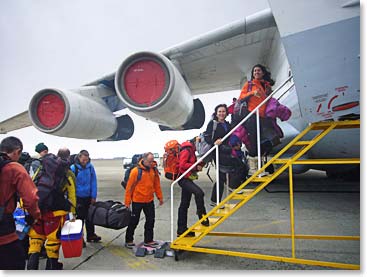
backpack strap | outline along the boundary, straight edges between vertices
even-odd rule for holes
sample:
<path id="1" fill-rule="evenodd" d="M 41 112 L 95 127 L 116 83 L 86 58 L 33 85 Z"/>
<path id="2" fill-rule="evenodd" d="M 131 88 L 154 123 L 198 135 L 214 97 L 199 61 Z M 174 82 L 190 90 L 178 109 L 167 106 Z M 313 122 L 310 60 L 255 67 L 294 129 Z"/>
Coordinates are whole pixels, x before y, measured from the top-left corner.
<path id="1" fill-rule="evenodd" d="M 249 81 L 248 82 L 248 87 L 247 92 L 250 92 L 252 89 L 253 84 L 251 80 Z"/>
<path id="2" fill-rule="evenodd" d="M 139 167 L 137 167 L 138 171 L 138 175 L 136 180 L 133 184 L 131 188 L 131 198 L 132 200 L 133 193 L 139 181 L 141 180 L 142 176 L 143 169 Z M 153 171 L 154 170 L 156 174 L 159 173 L 158 169 L 155 167 L 153 167 Z"/>
<path id="3" fill-rule="evenodd" d="M 217 128 L 218 124 L 218 122 L 216 120 L 212 119 L 213 125 L 212 130 L 211 137 L 210 137 L 213 144 L 214 146 L 214 140 L 213 142 L 215 132 Z M 203 135 L 203 139 L 204 138 L 206 133 L 204 131 Z M 180 151 L 182 151 L 183 148 L 182 147 Z"/>
<path id="4" fill-rule="evenodd" d="M 38 176 L 40 172 L 42 169 L 42 164 L 37 168 L 36 173 L 35 171 L 32 177 L 32 181 L 35 182 L 36 180 L 39 176 Z"/>
<path id="5" fill-rule="evenodd" d="M 247 92 L 250 92 L 251 91 L 253 86 L 253 82 L 251 80 L 247 82 L 248 84 Z M 250 97 L 252 97 L 252 95 L 251 95 L 249 96 L 248 96 L 239 100 L 237 100 L 241 103 L 247 102 Z"/>
<path id="6" fill-rule="evenodd" d="M 214 135 L 218 125 L 218 122 L 215 120 L 213 120 L 213 126 L 211 139 L 214 144 L 213 140 L 214 136 Z"/>
<path id="7" fill-rule="evenodd" d="M 0 160 L 0 174 L 2 169 L 6 164 L 7 164 L 11 162 L 11 160 L 7 159 L 5 159 L 1 157 Z"/>
<path id="8" fill-rule="evenodd" d="M 79 171 L 79 170 L 76 164 L 74 162 L 75 172 L 74 173 L 76 178 L 77 178 Z"/>
<path id="9" fill-rule="evenodd" d="M 137 178 L 136 183 L 140 181 L 142 176 L 142 170 L 139 166 L 138 168 L 138 174 Z"/>
<path id="10" fill-rule="evenodd" d="M 133 184 L 130 190 L 131 192 L 131 199 L 132 201 L 132 197 L 136 187 L 138 183 L 141 179 L 142 175 L 142 171 L 143 171 L 141 167 L 140 169 L 139 165 L 137 168 L 138 172 L 137 178 Z"/>
<path id="11" fill-rule="evenodd" d="M 12 162 L 12 161 L 3 157 L 3 154 L 0 158 L 0 174 L 1 172 L 3 167 L 7 164 L 11 162 Z M 14 194 L 10 196 L 10 198 L 5 201 L 4 206 L 3 204 L 4 209 L 6 208 L 9 202 L 13 197 L 16 203 L 16 193 L 14 193 Z"/>

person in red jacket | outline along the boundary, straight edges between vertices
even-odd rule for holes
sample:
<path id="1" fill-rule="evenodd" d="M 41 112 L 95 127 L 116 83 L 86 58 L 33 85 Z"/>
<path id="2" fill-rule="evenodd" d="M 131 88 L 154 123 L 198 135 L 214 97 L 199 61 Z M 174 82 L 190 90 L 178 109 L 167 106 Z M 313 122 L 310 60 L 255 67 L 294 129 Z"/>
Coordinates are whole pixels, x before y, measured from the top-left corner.
<path id="1" fill-rule="evenodd" d="M 132 169 L 127 183 L 125 194 L 125 206 L 128 207 L 132 206 L 132 210 L 130 222 L 127 229 L 125 239 L 125 247 L 132 248 L 135 246 L 134 239 L 134 232 L 139 222 L 141 212 L 143 209 L 146 219 L 144 227 L 144 245 L 154 247 L 158 246 L 159 244 L 153 240 L 154 234 L 155 213 L 154 198 L 154 193 L 159 200 L 159 204 L 163 205 L 163 195 L 161 190 L 159 173 L 156 167 L 158 165 L 154 160 L 154 155 L 150 152 L 142 154 L 143 156 L 137 167 Z"/>
<path id="2" fill-rule="evenodd" d="M 41 214 L 38 205 L 37 189 L 32 180 L 23 166 L 17 162 L 22 152 L 23 146 L 22 142 L 17 137 L 5 137 L 0 144 L 0 186 L 1 190 L 0 197 L 0 206 L 3 212 L 0 222 L 0 270 L 21 270 L 25 269 L 26 253 L 15 231 L 15 225 L 13 215 L 16 205 L 17 196 L 22 197 L 23 205 L 35 222 L 40 219 Z"/>
<path id="3" fill-rule="evenodd" d="M 200 220 L 206 213 L 204 201 L 204 193 L 202 189 L 192 181 L 197 177 L 197 171 L 201 171 L 203 167 L 203 164 L 199 164 L 191 171 L 184 176 L 178 183 L 181 188 L 181 200 L 180 205 L 178 209 L 178 222 L 177 235 L 179 236 L 187 230 L 187 222 L 188 208 L 189 208 L 192 195 L 194 195 L 197 209 L 197 214 Z M 181 144 L 181 149 L 179 157 L 179 175 L 181 175 L 193 165 L 197 160 L 195 153 L 196 150 L 194 141 L 186 141 Z M 201 223 L 203 226 L 209 226 L 209 220 L 207 219 Z M 191 232 L 186 236 L 195 236 L 195 232 Z"/>
<path id="4" fill-rule="evenodd" d="M 271 74 L 266 68 L 266 67 L 260 64 L 256 64 L 252 69 L 251 74 L 251 81 L 246 82 L 241 91 L 239 98 L 238 100 L 247 101 L 248 107 L 249 112 L 253 111 L 260 103 L 264 101 L 271 92 L 272 91 L 271 87 L 276 82 L 271 78 Z M 251 175 L 257 171 L 257 143 L 256 112 L 244 123 L 244 127 L 247 129 L 250 145 L 249 149 L 247 149 L 249 154 L 249 175 Z M 259 108 L 260 124 L 260 133 L 261 131 L 261 127 L 265 122 L 267 120 L 265 115 L 266 107 L 266 103 Z"/>

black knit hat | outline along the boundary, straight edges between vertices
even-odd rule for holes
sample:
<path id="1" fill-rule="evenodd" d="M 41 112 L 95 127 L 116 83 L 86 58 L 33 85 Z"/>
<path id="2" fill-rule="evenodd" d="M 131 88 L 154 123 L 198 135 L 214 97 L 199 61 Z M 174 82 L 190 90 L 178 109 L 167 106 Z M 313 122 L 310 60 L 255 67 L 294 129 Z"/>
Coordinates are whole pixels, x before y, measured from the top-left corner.
<path id="1" fill-rule="evenodd" d="M 37 144 L 35 148 L 35 151 L 38 153 L 40 153 L 45 150 L 48 150 L 48 148 L 43 142 L 38 144 Z"/>

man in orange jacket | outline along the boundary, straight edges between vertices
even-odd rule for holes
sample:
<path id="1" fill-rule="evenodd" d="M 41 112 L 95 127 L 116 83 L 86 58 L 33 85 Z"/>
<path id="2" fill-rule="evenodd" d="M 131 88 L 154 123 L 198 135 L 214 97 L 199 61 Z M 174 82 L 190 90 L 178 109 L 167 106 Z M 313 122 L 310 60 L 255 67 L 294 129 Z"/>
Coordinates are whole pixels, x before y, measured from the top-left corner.
<path id="1" fill-rule="evenodd" d="M 154 198 L 154 192 L 159 200 L 159 204 L 163 205 L 163 196 L 160 185 L 160 180 L 158 171 L 156 167 L 158 165 L 154 160 L 154 155 L 150 152 L 142 154 L 144 155 L 136 167 L 132 169 L 127 184 L 125 194 L 125 205 L 128 207 L 132 206 L 131 208 L 132 212 L 130 222 L 126 231 L 125 246 L 128 248 L 133 248 L 134 244 L 134 232 L 139 222 L 141 212 L 143 209 L 146 219 L 144 227 L 144 245 L 154 247 L 158 246 L 158 243 L 153 240 L 154 232 L 155 215 Z"/>

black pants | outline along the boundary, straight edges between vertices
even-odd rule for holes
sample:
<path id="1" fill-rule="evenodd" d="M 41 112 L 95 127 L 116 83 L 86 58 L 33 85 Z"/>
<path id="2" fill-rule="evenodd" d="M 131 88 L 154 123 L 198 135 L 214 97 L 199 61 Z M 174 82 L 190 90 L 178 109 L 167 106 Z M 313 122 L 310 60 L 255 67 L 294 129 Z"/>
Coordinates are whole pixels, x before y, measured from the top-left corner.
<path id="1" fill-rule="evenodd" d="M 242 166 L 237 167 L 235 171 L 231 173 L 229 173 L 229 182 L 228 184 L 229 188 L 234 189 L 238 188 L 242 183 L 246 181 L 247 176 L 249 168 L 248 168 L 247 164 L 244 164 L 243 162 Z"/>
<path id="2" fill-rule="evenodd" d="M 91 198 L 85 198 L 77 197 L 77 218 L 82 220 L 86 227 L 87 237 L 87 238 L 95 234 L 95 226 L 91 222 L 87 220 L 88 212 L 89 208 L 91 204 Z"/>
<path id="3" fill-rule="evenodd" d="M 16 240 L 16 241 L 4 245 L 0 245 L 0 270 L 24 270 L 25 268 L 26 254 L 24 249 L 20 240 Z"/>
<path id="4" fill-rule="evenodd" d="M 249 154 L 249 156 L 254 157 L 258 156 L 257 147 L 257 129 L 256 118 L 256 114 L 254 114 L 244 123 L 244 127 L 247 129 L 250 145 L 250 149 L 247 149 Z M 265 118 L 260 118 L 260 138 L 263 131 L 264 125 L 267 123 Z M 263 146 L 259 146 L 261 147 L 261 153 L 262 155 L 264 151 Z"/>
<path id="5" fill-rule="evenodd" d="M 223 194 L 224 189 L 224 185 L 226 181 L 226 174 L 222 172 L 219 172 L 219 201 L 221 201 Z M 217 201 L 216 184 L 215 182 L 214 185 L 212 189 L 211 200 L 212 202 L 216 202 Z"/>
<path id="6" fill-rule="evenodd" d="M 237 164 L 233 162 L 234 159 L 231 154 L 232 148 L 226 145 L 225 147 L 222 145 L 219 149 L 219 159 L 220 163 L 219 168 L 219 202 L 221 201 L 223 194 L 224 189 L 224 185 L 226 181 L 226 172 L 234 172 L 237 165 Z M 211 201 L 213 202 L 217 202 L 216 183 L 214 183 L 212 190 L 211 197 Z M 226 147 L 227 151 L 223 149 Z M 214 158 L 215 163 L 216 165 L 216 161 Z"/>
<path id="7" fill-rule="evenodd" d="M 180 205 L 178 209 L 178 226 L 177 233 L 183 233 L 187 228 L 187 223 L 188 209 L 190 205 L 192 194 L 194 194 L 197 209 L 197 213 L 200 219 L 202 215 L 206 213 L 204 202 L 204 194 L 203 190 L 192 181 L 188 179 L 182 178 L 178 183 L 181 188 L 182 188 L 181 193 L 181 201 Z"/>
<path id="8" fill-rule="evenodd" d="M 147 243 L 153 241 L 154 233 L 155 214 L 155 210 L 154 201 L 152 201 L 148 203 L 143 203 L 133 202 L 132 205 L 132 212 L 129 225 L 128 226 L 126 233 L 126 237 L 125 238 L 126 242 L 132 242 L 134 239 L 134 234 L 135 230 L 138 225 L 140 217 L 141 211 L 143 210 L 146 220 L 145 219 L 144 232 L 144 242 Z"/>

